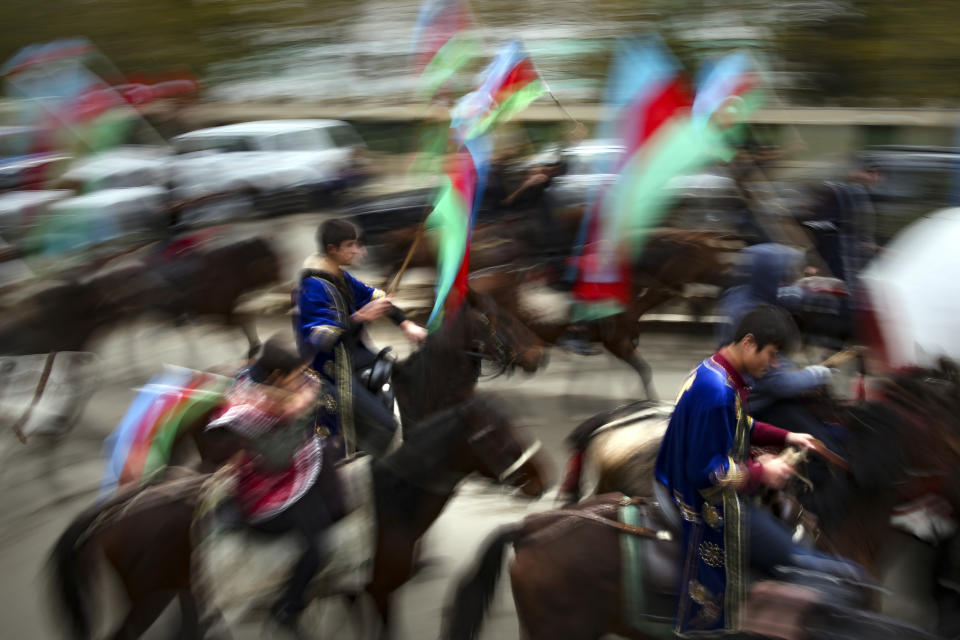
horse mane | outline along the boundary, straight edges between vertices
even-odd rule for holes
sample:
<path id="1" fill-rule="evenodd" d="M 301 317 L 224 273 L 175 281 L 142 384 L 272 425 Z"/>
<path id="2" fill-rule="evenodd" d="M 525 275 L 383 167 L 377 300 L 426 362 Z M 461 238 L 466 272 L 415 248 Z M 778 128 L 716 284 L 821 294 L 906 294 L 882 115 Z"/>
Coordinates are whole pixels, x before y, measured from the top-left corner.
<path id="1" fill-rule="evenodd" d="M 464 306 L 457 315 L 434 333 L 429 334 L 424 344 L 405 359 L 396 364 L 394 372 L 394 383 L 415 390 L 421 390 L 419 395 L 410 394 L 413 399 L 415 417 L 422 417 L 423 409 L 431 404 L 432 400 L 426 395 L 437 389 L 449 389 L 452 385 L 459 388 L 460 384 L 472 389 L 479 377 L 480 371 L 479 363 L 464 352 L 470 328 L 469 307 Z"/>

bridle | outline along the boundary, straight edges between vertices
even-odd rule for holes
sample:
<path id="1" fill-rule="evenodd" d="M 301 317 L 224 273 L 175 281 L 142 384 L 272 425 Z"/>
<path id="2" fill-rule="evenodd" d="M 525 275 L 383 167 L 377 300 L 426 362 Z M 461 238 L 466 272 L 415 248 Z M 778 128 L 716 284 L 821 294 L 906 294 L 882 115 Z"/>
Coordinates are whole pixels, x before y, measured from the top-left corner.
<path id="1" fill-rule="evenodd" d="M 474 342 L 474 350 L 465 350 L 466 354 L 478 360 L 485 360 L 497 363 L 500 370 L 489 376 L 490 379 L 495 378 L 514 368 L 519 357 L 529 349 L 518 353 L 503 337 L 485 313 L 478 312 L 479 320 L 486 333 L 485 339 L 479 339 Z M 483 352 L 483 345 L 491 347 L 494 353 L 493 355 Z"/>
<path id="2" fill-rule="evenodd" d="M 498 453 L 504 448 L 492 438 L 497 435 L 499 430 L 493 425 L 489 425 L 477 431 L 469 436 L 468 443 L 478 459 L 494 473 L 498 482 L 504 484 L 511 480 L 515 480 L 514 484 L 521 487 L 525 482 L 525 476 L 516 477 L 520 471 L 542 447 L 541 441 L 537 440 L 521 451 L 519 455 L 510 462 L 505 463 L 501 461 Z"/>

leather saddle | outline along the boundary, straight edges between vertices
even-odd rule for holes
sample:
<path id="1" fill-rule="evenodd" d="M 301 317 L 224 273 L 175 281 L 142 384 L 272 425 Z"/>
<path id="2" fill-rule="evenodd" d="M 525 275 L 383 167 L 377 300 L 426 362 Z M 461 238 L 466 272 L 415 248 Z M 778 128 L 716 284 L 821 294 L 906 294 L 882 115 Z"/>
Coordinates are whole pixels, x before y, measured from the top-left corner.
<path id="1" fill-rule="evenodd" d="M 391 355 L 392 347 L 384 347 L 377 355 L 373 364 L 357 372 L 357 376 L 366 389 L 377 397 L 389 411 L 393 411 L 395 395 L 391 381 L 393 368 L 395 364 L 395 358 Z"/>
<path id="2" fill-rule="evenodd" d="M 638 587 L 643 593 L 643 613 L 648 617 L 672 620 L 676 613 L 678 589 L 681 578 L 681 569 L 683 558 L 681 540 L 682 532 L 678 513 L 670 513 L 676 509 L 670 501 L 665 509 L 661 505 L 660 496 L 656 496 L 657 502 L 646 502 L 638 504 L 635 516 L 637 520 L 634 524 L 657 531 L 669 531 L 672 535 L 672 539 L 636 537 L 639 548 L 640 569 L 642 573 L 641 582 Z"/>

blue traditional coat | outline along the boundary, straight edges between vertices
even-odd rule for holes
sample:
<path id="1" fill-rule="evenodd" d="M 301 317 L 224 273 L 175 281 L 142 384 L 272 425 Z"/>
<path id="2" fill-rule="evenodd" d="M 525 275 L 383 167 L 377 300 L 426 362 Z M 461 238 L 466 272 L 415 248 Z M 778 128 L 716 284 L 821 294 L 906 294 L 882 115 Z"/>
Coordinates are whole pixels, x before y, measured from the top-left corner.
<path id="1" fill-rule="evenodd" d="M 736 381 L 721 363 L 723 357 L 716 354 L 700 364 L 687 378 L 682 387 L 659 451 L 655 470 L 656 478 L 670 490 L 683 519 L 684 560 L 678 607 L 676 633 L 681 636 L 714 635 L 737 628 L 740 606 L 744 599 L 746 575 L 746 544 L 741 499 L 735 488 L 748 478 L 748 459 L 752 419 L 746 415 L 741 395 L 742 379 Z"/>
<path id="2" fill-rule="evenodd" d="M 343 291 L 334 284 L 334 275 L 317 270 L 318 261 L 316 255 L 306 261 L 299 285 L 294 293 L 296 302 L 293 316 L 294 330 L 300 355 L 310 366 L 336 393 L 323 392 L 320 397 L 317 426 L 319 432 L 339 433 L 343 435 L 349 454 L 355 441 L 352 411 L 352 388 L 354 365 L 348 341 L 357 339 L 363 328 L 352 321 L 350 315 L 372 300 L 385 297 L 384 291 L 366 285 L 343 270 Z"/>

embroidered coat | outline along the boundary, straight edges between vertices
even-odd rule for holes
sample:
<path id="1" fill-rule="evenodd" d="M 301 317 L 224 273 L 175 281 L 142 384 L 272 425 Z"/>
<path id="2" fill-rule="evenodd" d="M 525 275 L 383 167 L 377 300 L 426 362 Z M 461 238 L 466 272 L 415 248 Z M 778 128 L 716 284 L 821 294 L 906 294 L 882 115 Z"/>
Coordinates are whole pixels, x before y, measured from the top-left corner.
<path id="1" fill-rule="evenodd" d="M 736 488 L 757 477 L 760 466 L 749 459 L 751 436 L 755 443 L 783 445 L 787 432 L 754 420 L 746 415 L 747 388 L 741 375 L 718 353 L 700 364 L 684 382 L 659 451 L 655 471 L 657 480 L 669 489 L 683 518 L 684 565 L 682 569 L 676 633 L 682 636 L 709 635 L 737 629 L 740 607 L 745 597 L 747 554 L 743 504 Z"/>
<path id="2" fill-rule="evenodd" d="M 340 281 L 332 274 L 317 269 L 318 260 L 315 255 L 306 261 L 298 288 L 294 293 L 296 303 L 293 318 L 294 330 L 300 355 L 328 385 L 324 389 L 336 389 L 335 395 L 327 390 L 321 392 L 317 420 L 317 431 L 324 433 L 342 433 L 350 453 L 353 442 L 352 387 L 357 355 L 372 360 L 375 355 L 361 343 L 362 325 L 351 321 L 351 315 L 372 300 L 384 297 L 386 292 L 364 284 L 344 270 Z"/>

